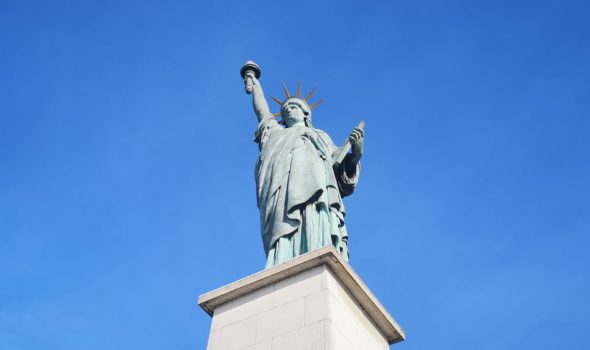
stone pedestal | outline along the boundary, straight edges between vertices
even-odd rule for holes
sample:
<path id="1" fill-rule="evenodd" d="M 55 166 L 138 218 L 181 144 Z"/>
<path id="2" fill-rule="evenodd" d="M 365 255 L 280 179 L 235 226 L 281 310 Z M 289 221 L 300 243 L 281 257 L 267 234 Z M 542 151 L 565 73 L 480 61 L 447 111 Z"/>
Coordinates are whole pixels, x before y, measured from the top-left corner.
<path id="1" fill-rule="evenodd" d="M 326 247 L 301 256 L 288 262 L 260 272 L 203 295 L 199 297 L 199 305 L 213 318 L 207 350 L 389 350 L 389 345 L 405 339 L 404 332 L 350 267 L 339 255 L 333 247 Z"/>

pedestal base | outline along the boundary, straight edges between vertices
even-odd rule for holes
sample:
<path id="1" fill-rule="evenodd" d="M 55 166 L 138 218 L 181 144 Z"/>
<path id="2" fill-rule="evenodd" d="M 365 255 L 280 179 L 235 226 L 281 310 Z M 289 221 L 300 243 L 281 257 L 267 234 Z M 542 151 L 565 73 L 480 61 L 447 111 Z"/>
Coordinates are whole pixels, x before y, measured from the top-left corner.
<path id="1" fill-rule="evenodd" d="M 333 247 L 326 247 L 301 256 L 288 262 L 260 272 L 203 295 L 199 297 L 199 304 L 212 318 L 208 350 L 381 350 L 389 349 L 389 345 L 406 339 L 403 331 L 349 266 L 338 254 Z"/>

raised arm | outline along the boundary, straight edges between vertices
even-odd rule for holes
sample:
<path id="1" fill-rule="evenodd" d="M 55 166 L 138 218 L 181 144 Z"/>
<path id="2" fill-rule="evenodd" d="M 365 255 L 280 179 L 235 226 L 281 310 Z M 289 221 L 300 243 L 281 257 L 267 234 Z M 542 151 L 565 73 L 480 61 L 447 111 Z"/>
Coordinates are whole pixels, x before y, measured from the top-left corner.
<path id="1" fill-rule="evenodd" d="M 246 73 L 245 80 L 250 79 L 252 87 L 253 104 L 254 110 L 257 116 L 259 122 L 265 119 L 270 118 L 273 116 L 266 100 L 259 80 L 255 77 L 254 73 L 250 71 Z"/>

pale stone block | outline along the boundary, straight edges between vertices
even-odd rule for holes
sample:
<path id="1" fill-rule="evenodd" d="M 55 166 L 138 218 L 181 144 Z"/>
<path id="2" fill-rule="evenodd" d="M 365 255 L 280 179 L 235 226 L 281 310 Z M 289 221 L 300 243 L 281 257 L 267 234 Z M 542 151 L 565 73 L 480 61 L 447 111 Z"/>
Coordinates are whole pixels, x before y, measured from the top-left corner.
<path id="1" fill-rule="evenodd" d="M 256 338 L 257 320 L 257 316 L 254 316 L 247 319 L 240 321 L 219 329 L 215 331 L 211 332 L 209 341 L 208 350 L 238 350 L 251 345 L 255 344 Z"/>
<path id="2" fill-rule="evenodd" d="M 225 307 L 227 304 L 222 305 L 222 310 L 219 314 L 217 309 L 215 310 L 211 328 L 213 331 L 222 327 L 247 318 L 273 308 L 273 294 L 274 286 L 270 285 L 261 289 L 257 290 L 246 295 L 229 303 L 229 307 Z"/>
<path id="3" fill-rule="evenodd" d="M 330 322 L 328 330 L 326 350 L 388 350 L 390 346 L 385 342 L 377 341 L 371 337 L 367 337 L 362 334 L 362 329 L 349 329 L 344 330 L 339 327 L 336 322 L 329 320 Z M 343 322 L 339 322 L 340 326 L 342 326 Z"/>
<path id="4" fill-rule="evenodd" d="M 374 345 L 374 349 L 389 349 L 389 345 L 385 337 L 378 329 L 369 319 L 364 316 L 357 320 L 364 326 L 363 328 L 365 331 L 365 337 L 366 341 Z"/>
<path id="5" fill-rule="evenodd" d="M 305 324 L 308 325 L 316 322 L 321 320 L 330 318 L 333 299 L 334 298 L 328 290 L 322 290 L 322 291 L 309 295 L 305 299 Z"/>
<path id="6" fill-rule="evenodd" d="M 288 302 L 295 300 L 320 291 L 322 287 L 322 280 L 323 266 L 318 266 L 311 269 L 285 279 L 276 283 L 275 289 L 274 302 L 275 306 L 281 305 Z"/>
<path id="7" fill-rule="evenodd" d="M 331 320 L 325 320 L 326 332 L 326 345 L 325 350 L 365 350 L 365 348 L 350 339 L 348 335 L 343 334 L 334 324 Z"/>
<path id="8" fill-rule="evenodd" d="M 256 341 L 260 342 L 269 338 L 295 330 L 304 326 L 304 321 L 305 299 L 301 298 L 292 302 L 276 307 L 258 315 L 258 326 L 256 336 Z"/>
<path id="9" fill-rule="evenodd" d="M 331 311 L 331 315 L 330 319 L 335 327 L 343 334 L 347 335 L 349 339 L 355 342 L 362 340 L 364 337 L 362 330 L 355 317 L 346 311 L 338 301 L 335 301 L 335 307 Z"/>
<path id="10" fill-rule="evenodd" d="M 324 282 L 327 288 L 336 298 L 340 302 L 345 306 L 349 307 L 352 311 L 357 308 L 357 304 L 351 297 L 347 291 L 343 288 L 334 275 L 333 272 L 328 269 L 324 275 Z"/>
<path id="11" fill-rule="evenodd" d="M 342 286 L 335 277 L 332 272 L 328 270 L 324 280 L 329 291 L 333 295 L 336 302 L 332 311 L 333 315 L 332 319 L 338 329 L 345 334 L 353 335 L 352 339 L 361 340 L 365 347 L 370 343 L 374 348 L 383 349 L 388 349 L 389 347 L 386 339 L 377 328 L 377 326 L 370 321 L 370 317 L 360 308 L 358 304 Z"/>
<path id="12" fill-rule="evenodd" d="M 247 347 L 240 350 L 272 350 L 272 339 L 270 339 L 261 343 L 258 343 L 252 346 Z"/>
<path id="13" fill-rule="evenodd" d="M 292 332 L 273 338 L 272 350 L 324 350 L 326 341 L 324 321 L 320 321 L 304 327 Z"/>
<path id="14" fill-rule="evenodd" d="M 288 262 L 246 277 L 226 286 L 217 289 L 199 297 L 199 304 L 213 319 L 208 350 L 282 350 L 287 349 L 316 350 L 389 350 L 389 345 L 406 339 L 403 331 L 358 276 L 333 247 L 326 247 L 301 256 Z"/>
<path id="15" fill-rule="evenodd" d="M 232 306 L 232 302 L 228 302 L 228 303 L 218 306 L 214 311 L 214 316 L 212 320 L 211 327 L 211 331 L 213 331 L 219 328 L 220 328 L 219 325 L 220 321 L 226 324 L 228 324 L 228 322 L 223 322 L 223 319 L 227 318 L 229 316 L 226 314 L 231 313 Z"/>

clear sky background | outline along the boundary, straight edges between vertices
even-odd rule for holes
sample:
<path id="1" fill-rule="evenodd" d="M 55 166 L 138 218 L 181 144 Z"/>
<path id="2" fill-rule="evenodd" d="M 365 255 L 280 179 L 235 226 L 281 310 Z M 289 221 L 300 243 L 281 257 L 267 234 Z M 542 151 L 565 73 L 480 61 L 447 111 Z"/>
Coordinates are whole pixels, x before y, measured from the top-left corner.
<path id="1" fill-rule="evenodd" d="M 408 340 L 393 349 L 590 349 L 590 158 L 590 2 L 586 1 L 317 1 L 0 1 L 0 6 L 0 350 L 67 349 L 205 349 L 211 320 L 196 304 L 197 296 L 264 268 L 253 172 L 258 150 L 252 140 L 257 121 L 239 75 L 240 66 L 250 58 L 261 66 L 266 95 L 281 96 L 281 80 L 293 90 L 301 79 L 304 93 L 318 86 L 314 99 L 327 101 L 314 111 L 314 125 L 328 132 L 339 145 L 361 118 L 366 120 L 366 143 L 359 188 L 346 200 L 352 266 L 406 331 Z"/>

